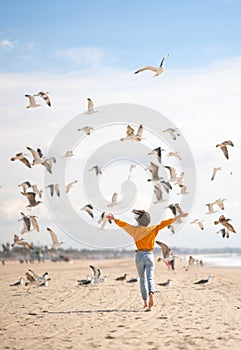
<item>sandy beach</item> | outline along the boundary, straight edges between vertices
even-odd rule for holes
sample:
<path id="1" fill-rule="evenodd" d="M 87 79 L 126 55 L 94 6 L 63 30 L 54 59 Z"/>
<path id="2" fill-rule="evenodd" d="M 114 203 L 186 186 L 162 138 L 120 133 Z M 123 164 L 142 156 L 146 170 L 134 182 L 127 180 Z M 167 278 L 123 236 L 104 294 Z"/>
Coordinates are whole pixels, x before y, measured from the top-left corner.
<path id="1" fill-rule="evenodd" d="M 240 330 L 241 318 L 241 268 L 227 268 L 200 266 L 193 266 L 187 271 L 183 268 L 184 262 L 178 260 L 175 270 L 168 270 L 164 264 L 156 262 L 155 277 L 156 288 L 155 299 L 155 305 L 151 312 L 144 312 L 139 290 L 139 283 L 118 282 L 115 278 L 128 272 L 127 278 L 136 277 L 136 272 L 134 259 L 102 260 L 76 260 L 72 262 L 47 262 L 22 264 L 18 262 L 8 262 L 0 267 L 1 312 L 0 331 L 0 349 L 7 349 L 112 349 L 148 349 L 156 350 L 161 349 L 170 350 L 201 349 L 241 350 L 241 334 Z M 51 279 L 47 287 L 32 287 L 28 293 L 26 286 L 12 287 L 8 286 L 24 276 L 28 268 L 32 269 L 40 275 L 47 271 Z M 106 282 L 82 286 L 78 285 L 77 280 L 85 278 L 91 272 L 89 264 L 101 269 L 103 275 L 108 277 Z M 212 275 L 212 281 L 208 284 L 195 286 L 194 281 L 207 277 L 208 273 Z M 173 283 L 167 287 L 162 287 L 157 284 L 165 281 L 169 278 Z"/>

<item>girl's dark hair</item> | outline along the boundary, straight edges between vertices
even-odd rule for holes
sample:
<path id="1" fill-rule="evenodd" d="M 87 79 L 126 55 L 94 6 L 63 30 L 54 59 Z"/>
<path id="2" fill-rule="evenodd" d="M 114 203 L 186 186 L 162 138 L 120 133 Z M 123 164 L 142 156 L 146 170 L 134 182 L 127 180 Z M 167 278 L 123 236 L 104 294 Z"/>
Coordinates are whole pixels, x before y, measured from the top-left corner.
<path id="1" fill-rule="evenodd" d="M 151 218 L 149 213 L 144 210 L 139 210 L 133 209 L 132 211 L 135 215 L 135 219 L 137 222 L 139 227 L 140 226 L 148 226 L 150 224 Z"/>

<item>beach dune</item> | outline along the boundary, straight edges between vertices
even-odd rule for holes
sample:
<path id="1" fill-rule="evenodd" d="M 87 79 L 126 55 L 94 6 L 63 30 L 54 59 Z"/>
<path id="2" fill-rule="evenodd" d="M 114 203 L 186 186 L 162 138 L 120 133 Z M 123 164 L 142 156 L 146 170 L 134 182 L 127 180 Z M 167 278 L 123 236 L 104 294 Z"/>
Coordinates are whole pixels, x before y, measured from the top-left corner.
<path id="1" fill-rule="evenodd" d="M 133 259 L 101 260 L 76 260 L 72 263 L 66 262 L 48 262 L 21 264 L 17 262 L 8 262 L 0 267 L 1 314 L 0 319 L 0 349 L 27 349 L 98 349 L 123 350 L 127 349 L 174 350 L 186 350 L 190 349 L 205 350 L 241 350 L 241 334 L 240 330 L 241 318 L 241 269 L 200 266 L 191 266 L 187 271 L 182 267 L 186 264 L 182 261 L 177 261 L 175 270 L 168 270 L 164 264 L 156 262 L 155 277 L 156 286 L 155 305 L 151 312 L 144 312 L 143 303 L 140 296 L 139 283 L 116 282 L 115 278 L 127 272 L 128 278 L 137 277 L 133 255 Z M 48 286 L 42 287 L 32 286 L 28 292 L 26 286 L 10 287 L 10 284 L 18 280 L 21 276 L 25 278 L 25 273 L 30 268 L 40 275 L 47 271 L 51 279 Z M 100 268 L 103 276 L 107 275 L 107 280 L 102 283 L 90 284 L 83 287 L 76 282 L 91 273 L 90 265 Z M 204 285 L 195 285 L 194 282 L 211 274 L 211 282 Z M 158 286 L 157 283 L 165 282 L 169 278 L 173 282 L 167 287 Z"/>

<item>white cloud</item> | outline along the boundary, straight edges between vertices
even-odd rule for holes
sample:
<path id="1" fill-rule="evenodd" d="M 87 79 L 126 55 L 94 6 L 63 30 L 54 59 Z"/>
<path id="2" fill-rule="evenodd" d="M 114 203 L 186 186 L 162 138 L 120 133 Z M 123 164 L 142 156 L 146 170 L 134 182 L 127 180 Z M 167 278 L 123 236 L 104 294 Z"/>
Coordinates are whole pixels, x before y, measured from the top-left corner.
<path id="1" fill-rule="evenodd" d="M 7 38 L 3 39 L 0 42 L 0 47 L 8 49 L 12 49 L 16 47 L 16 42 L 14 42 L 10 40 Z"/>
<path id="2" fill-rule="evenodd" d="M 60 58 L 62 58 L 71 62 L 81 67 L 95 68 L 103 64 L 103 60 L 104 56 L 103 52 L 100 49 L 88 47 L 83 47 L 85 48 L 73 48 L 65 49 L 61 51 L 57 51 L 55 55 Z"/>

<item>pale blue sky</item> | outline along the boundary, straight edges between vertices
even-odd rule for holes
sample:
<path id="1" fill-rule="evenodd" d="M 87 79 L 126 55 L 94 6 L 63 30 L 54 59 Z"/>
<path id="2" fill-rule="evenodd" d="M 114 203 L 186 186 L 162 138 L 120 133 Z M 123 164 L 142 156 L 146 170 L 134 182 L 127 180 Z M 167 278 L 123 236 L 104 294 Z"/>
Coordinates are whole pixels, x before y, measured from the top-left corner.
<path id="1" fill-rule="evenodd" d="M 180 129 L 193 154 L 197 172 L 197 189 L 195 202 L 186 223 L 177 235 L 173 235 L 166 229 L 161 234 L 165 242 L 172 246 L 187 247 L 240 247 L 240 197 L 236 187 L 241 183 L 240 150 L 241 81 L 241 46 L 240 35 L 241 1 L 236 0 L 170 1 L 68 1 L 50 1 L 46 4 L 30 1 L 11 1 L 1 2 L 0 21 L 0 103 L 1 131 L 0 142 L 2 171 L 0 177 L 0 220 L 1 242 L 11 241 L 14 233 L 19 233 L 21 224 L 18 220 L 21 211 L 25 210 L 26 202 L 20 193 L 18 183 L 29 180 L 44 188 L 43 169 L 35 167 L 29 171 L 19 162 L 11 162 L 10 158 L 18 152 L 26 151 L 26 145 L 44 150 L 45 155 L 57 134 L 77 115 L 86 111 L 87 97 L 91 97 L 97 107 L 117 103 L 129 103 L 149 107 L 163 114 Z M 68 247 L 76 245 L 54 221 L 48 210 L 46 197 L 44 193 L 44 204 L 32 211 L 40 218 L 41 234 L 29 233 L 27 239 L 49 245 L 50 239 L 45 227 L 52 227 Z M 228 240 L 215 233 L 219 228 L 212 223 L 223 213 L 231 219 L 238 233 Z M 25 109 L 28 102 L 24 95 L 37 93 L 42 90 L 51 92 L 52 108 L 47 107 L 41 100 L 41 107 L 34 109 Z M 171 54 L 165 62 L 164 74 L 154 79 L 151 72 L 144 72 L 135 76 L 134 71 L 146 65 L 158 65 L 166 52 Z M 225 212 L 218 212 L 212 216 L 207 215 L 205 204 L 218 198 L 226 198 Z M 226 160 L 215 145 L 230 138 L 235 146 L 231 151 L 230 160 Z M 210 181 L 211 173 L 214 166 L 229 167 L 233 172 L 232 179 L 226 171 L 219 173 L 215 182 Z M 79 193 L 84 193 L 79 181 L 71 193 L 76 196 L 76 211 L 86 203 L 79 197 Z M 197 218 L 204 220 L 206 229 L 202 232 L 188 223 Z M 88 156 L 84 151 L 79 157 L 83 163 L 92 154 L 90 148 Z M 109 141 L 100 137 L 93 146 Z M 133 217 L 128 212 L 123 214 L 129 220 Z M 117 123 L 122 121 L 113 116 L 113 121 Z M 75 180 L 70 176 L 65 181 Z M 70 168 L 70 175 L 75 172 Z"/>
<path id="2" fill-rule="evenodd" d="M 1 3 L 0 28 L 1 55 L 0 62 L 0 70 L 5 72 L 30 71 L 49 71 L 66 72 L 88 66 L 88 62 L 78 50 L 86 48 L 95 50 L 96 60 L 105 66 L 126 68 L 132 71 L 140 66 L 148 64 L 157 65 L 165 53 L 170 52 L 168 65 L 170 69 L 195 68 L 214 62 L 241 55 L 240 34 L 240 26 L 241 2 L 237 0 L 211 0 L 197 1 L 193 0 L 173 1 L 154 0 L 148 1 L 133 1 L 125 0 L 119 1 L 95 0 L 90 2 L 73 0 L 68 1 L 58 0 L 49 1 L 46 5 L 38 2 L 28 1 L 9 0 Z"/>

